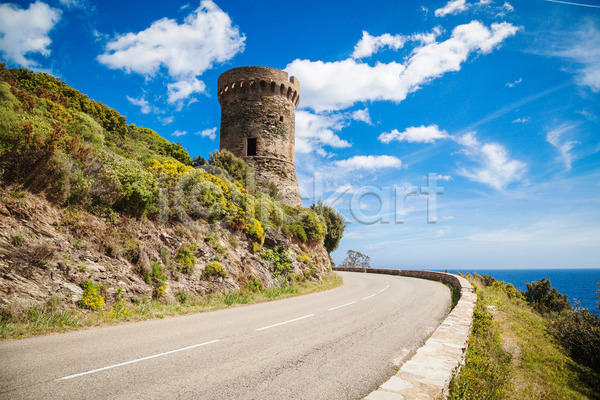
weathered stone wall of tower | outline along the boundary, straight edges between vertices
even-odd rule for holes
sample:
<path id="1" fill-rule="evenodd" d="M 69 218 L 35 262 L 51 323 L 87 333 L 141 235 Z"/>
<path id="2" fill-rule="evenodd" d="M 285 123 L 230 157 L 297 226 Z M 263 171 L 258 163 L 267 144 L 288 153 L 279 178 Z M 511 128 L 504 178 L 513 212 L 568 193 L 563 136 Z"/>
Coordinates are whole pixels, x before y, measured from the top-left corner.
<path id="1" fill-rule="evenodd" d="M 292 205 L 302 205 L 294 166 L 295 132 L 295 111 L 300 99 L 300 86 L 298 80 L 293 77 L 289 78 L 287 73 L 278 69 L 263 67 L 240 67 L 225 72 L 218 78 L 218 97 L 221 107 L 220 149 L 227 149 L 235 155 L 244 159 L 255 170 L 258 180 L 269 180 L 277 185 L 285 203 Z"/>

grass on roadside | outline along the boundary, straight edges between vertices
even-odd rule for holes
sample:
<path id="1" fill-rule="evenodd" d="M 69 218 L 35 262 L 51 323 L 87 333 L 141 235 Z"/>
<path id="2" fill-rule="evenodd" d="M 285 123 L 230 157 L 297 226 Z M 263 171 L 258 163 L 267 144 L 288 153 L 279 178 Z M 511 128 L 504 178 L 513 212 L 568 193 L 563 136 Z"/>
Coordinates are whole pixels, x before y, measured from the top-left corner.
<path id="1" fill-rule="evenodd" d="M 571 359 L 549 332 L 549 321 L 535 311 L 519 296 L 508 296 L 505 284 L 500 283 L 486 288 L 482 282 L 475 279 L 470 282 L 477 287 L 478 301 L 474 316 L 473 329 L 466 358 L 466 363 L 450 385 L 450 399 L 600 399 L 600 375 L 589 368 L 580 365 Z"/>
<path id="2" fill-rule="evenodd" d="M 186 295 L 173 302 L 167 302 L 156 300 L 142 300 L 135 303 L 127 303 L 121 300 L 96 312 L 75 307 L 67 308 L 62 307 L 59 297 L 51 297 L 45 305 L 34 305 L 18 307 L 14 306 L 3 310 L 0 314 L 0 340 L 16 339 L 50 333 L 63 332 L 101 325 L 115 324 L 125 321 L 138 321 L 156 318 L 162 318 L 208 311 L 234 306 L 240 304 L 248 304 L 257 303 L 318 292 L 335 288 L 343 283 L 342 278 L 334 273 L 324 277 L 322 281 L 317 283 L 301 282 L 282 287 L 270 288 L 256 292 L 245 290 L 201 296 Z"/>

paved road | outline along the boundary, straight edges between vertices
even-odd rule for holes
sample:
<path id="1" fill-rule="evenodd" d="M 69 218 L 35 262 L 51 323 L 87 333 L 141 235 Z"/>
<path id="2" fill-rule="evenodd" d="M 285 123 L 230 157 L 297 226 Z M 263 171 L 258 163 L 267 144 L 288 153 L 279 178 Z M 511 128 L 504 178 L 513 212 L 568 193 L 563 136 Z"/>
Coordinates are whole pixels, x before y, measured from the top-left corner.
<path id="1" fill-rule="evenodd" d="M 0 343 L 0 399 L 88 398 L 119 399 L 179 398 L 186 399 L 358 399 L 367 394 L 388 378 L 407 355 L 417 349 L 446 315 L 450 300 L 449 290 L 440 283 L 410 278 L 370 274 L 342 273 L 345 283 L 342 287 L 325 292 L 266 303 L 162 320 L 156 320 Z"/>

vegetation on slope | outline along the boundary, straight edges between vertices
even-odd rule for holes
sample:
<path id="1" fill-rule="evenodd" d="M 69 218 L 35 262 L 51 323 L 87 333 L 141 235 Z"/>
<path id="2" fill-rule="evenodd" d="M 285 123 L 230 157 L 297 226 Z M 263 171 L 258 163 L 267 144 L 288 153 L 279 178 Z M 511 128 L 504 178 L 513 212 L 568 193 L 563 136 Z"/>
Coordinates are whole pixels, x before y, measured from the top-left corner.
<path id="1" fill-rule="evenodd" d="M 478 301 L 474 316 L 473 327 L 466 358 L 466 363 L 450 385 L 450 399 L 600 399 L 600 371 L 589 366 L 589 362 L 575 356 L 568 342 L 562 339 L 559 332 L 568 331 L 586 341 L 587 356 L 590 360 L 598 354 L 598 350 L 591 348 L 594 342 L 591 337 L 598 325 L 593 324 L 573 329 L 572 321 L 579 321 L 579 314 L 589 315 L 587 310 L 573 310 L 568 302 L 564 303 L 565 296 L 553 289 L 546 280 L 530 283 L 526 293 L 517 291 L 513 285 L 498 281 L 491 277 L 466 274 L 477 291 Z M 552 311 L 548 310 L 558 304 L 563 304 Z M 582 334 L 582 329 L 588 331 L 587 336 Z M 531 303 L 526 299 L 537 299 Z"/>
<path id="2" fill-rule="evenodd" d="M 320 204 L 316 210 L 284 205 L 278 201 L 277 189 L 267 182 L 257 186 L 251 168 L 227 151 L 211 153 L 208 164 L 199 157 L 193 161 L 181 144 L 168 142 L 152 130 L 130 124 L 116 111 L 88 97 L 48 74 L 19 69 L 7 69 L 0 62 L 0 213 L 8 235 L 0 235 L 0 259 L 11 274 L 41 279 L 42 272 L 52 277 L 55 272 L 78 285 L 84 293 L 77 305 L 96 312 L 113 312 L 116 307 L 125 310 L 126 301 L 142 302 L 163 299 L 166 292 L 173 298 L 211 295 L 215 293 L 293 285 L 298 282 L 319 280 L 329 265 L 323 245 L 327 239 L 327 249 L 334 249 L 343 233 L 343 218 L 328 206 Z M 291 257 L 293 268 L 283 269 L 268 255 L 283 241 L 296 247 L 289 250 L 280 249 L 279 257 Z M 19 321 L 17 315 L 40 314 L 27 306 L 20 310 L 3 308 L 3 324 Z M 105 282 L 125 273 L 130 286 L 113 287 L 117 282 Z M 61 301 L 46 299 L 47 306 L 37 296 L 38 307 L 54 310 Z M 148 289 L 140 288 L 138 281 L 151 288 L 151 296 L 147 296 Z M 176 293 L 168 289 L 176 283 L 179 288 Z"/>

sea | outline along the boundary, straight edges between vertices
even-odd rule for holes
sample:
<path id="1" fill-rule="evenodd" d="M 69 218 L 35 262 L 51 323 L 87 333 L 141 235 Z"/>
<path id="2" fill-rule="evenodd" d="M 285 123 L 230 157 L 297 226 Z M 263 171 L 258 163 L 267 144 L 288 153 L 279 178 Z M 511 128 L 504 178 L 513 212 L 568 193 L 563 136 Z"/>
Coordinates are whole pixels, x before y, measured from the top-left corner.
<path id="1" fill-rule="evenodd" d="M 481 269 L 479 270 L 447 270 L 451 273 L 471 273 L 476 272 L 481 275 L 486 274 L 504 282 L 511 283 L 517 288 L 525 291 L 527 282 L 537 281 L 543 278 L 549 279 L 553 287 L 557 289 L 560 293 L 566 294 L 574 306 L 578 300 L 582 307 L 586 308 L 595 314 L 600 315 L 598 308 L 598 297 L 597 292 L 600 279 L 600 269 Z"/>

